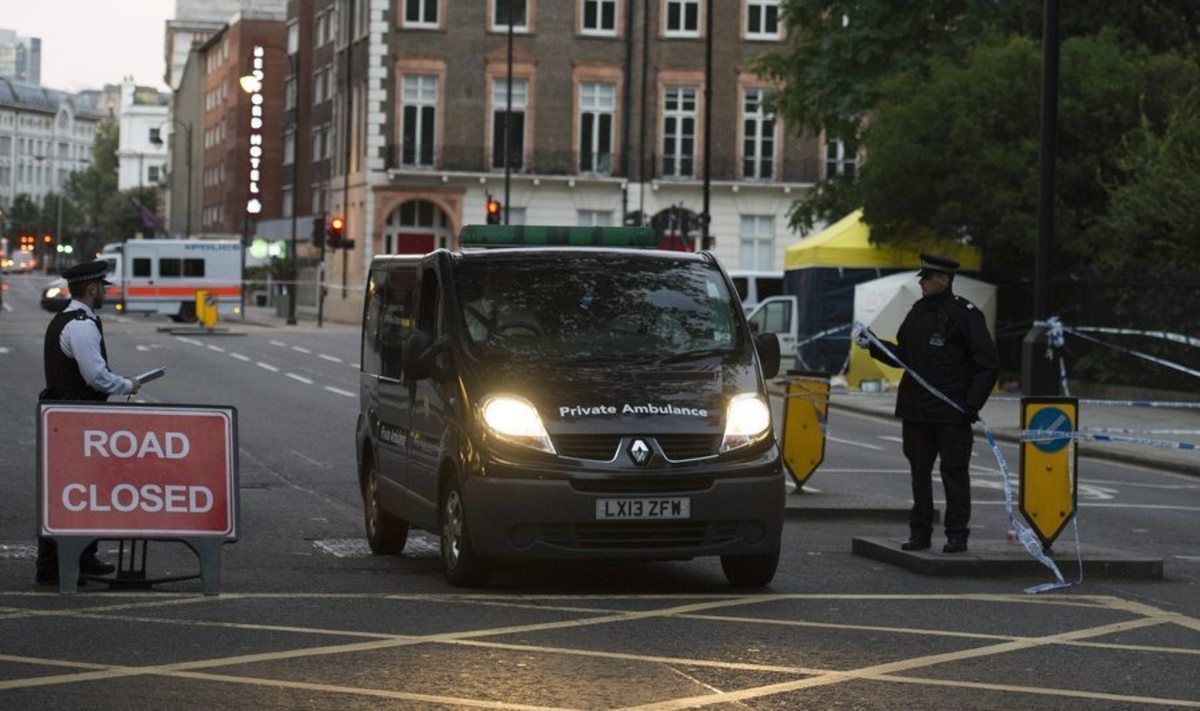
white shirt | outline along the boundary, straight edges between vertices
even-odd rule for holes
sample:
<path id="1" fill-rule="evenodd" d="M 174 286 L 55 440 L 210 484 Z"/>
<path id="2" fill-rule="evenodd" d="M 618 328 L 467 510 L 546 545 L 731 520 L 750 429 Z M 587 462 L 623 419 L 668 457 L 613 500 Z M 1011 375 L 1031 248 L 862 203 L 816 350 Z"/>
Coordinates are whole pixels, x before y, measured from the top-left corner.
<path id="1" fill-rule="evenodd" d="M 102 338 L 98 327 L 93 319 L 97 318 L 93 310 L 85 304 L 73 299 L 63 312 L 82 310 L 88 315 L 89 319 L 73 319 L 63 328 L 59 340 L 59 347 L 66 356 L 76 361 L 84 381 L 94 389 L 112 395 L 130 394 L 133 389 L 132 381 L 116 374 L 107 367 L 100 348 Z"/>

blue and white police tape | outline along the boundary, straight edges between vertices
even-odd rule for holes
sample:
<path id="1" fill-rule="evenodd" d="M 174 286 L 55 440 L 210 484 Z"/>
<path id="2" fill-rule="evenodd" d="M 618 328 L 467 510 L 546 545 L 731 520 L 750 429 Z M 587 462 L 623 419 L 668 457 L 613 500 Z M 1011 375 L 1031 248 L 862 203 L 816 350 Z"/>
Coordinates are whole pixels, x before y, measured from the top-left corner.
<path id="1" fill-rule="evenodd" d="M 1083 404 L 1101 406 L 1160 408 L 1191 409 L 1200 409 L 1200 402 L 1184 401 L 1160 401 L 1105 399 L 1077 399 L 1078 403 Z M 992 396 L 989 401 L 999 401 L 1016 402 L 1024 399 L 1019 396 Z"/>
<path id="2" fill-rule="evenodd" d="M 1082 551 L 1079 544 L 1078 525 L 1078 512 L 1072 517 L 1078 560 L 1079 576 L 1074 582 L 1066 582 L 1057 565 L 1047 555 L 1036 533 L 1016 517 L 1011 472 L 987 422 L 982 417 L 979 420 L 992 453 L 1003 476 L 1006 511 L 1010 528 L 1016 532 L 1019 540 L 1029 554 L 1053 573 L 1056 578 L 1055 582 L 1025 588 L 1026 594 L 1036 594 L 1069 587 L 1083 581 Z M 895 363 L 930 393 L 964 415 L 966 410 L 930 384 L 910 367 L 886 344 L 879 339 L 865 324 L 856 321 L 853 328 L 865 334 L 870 343 L 881 349 Z"/>
<path id="3" fill-rule="evenodd" d="M 1030 442 L 1069 439 L 1102 442 L 1132 444 L 1162 448 L 1186 450 L 1195 450 L 1200 449 L 1200 445 L 1194 443 L 1139 437 L 1103 434 L 1085 431 L 1069 430 L 1064 431 L 1050 429 L 1046 430 L 1024 430 L 1018 433 L 1018 439 Z"/>
<path id="4" fill-rule="evenodd" d="M 852 328 L 852 324 L 845 324 L 845 325 L 834 327 L 806 337 L 802 340 L 797 341 L 796 348 L 800 347 L 842 331 L 848 330 Z"/>
<path id="5" fill-rule="evenodd" d="M 1092 337 L 1071 328 L 1065 328 L 1066 332 L 1081 339 L 1116 350 L 1141 359 L 1196 377 L 1200 377 L 1200 370 L 1193 369 L 1156 356 L 1106 342 Z"/>
<path id="6" fill-rule="evenodd" d="M 1200 347 L 1200 338 L 1164 331 L 1150 331 L 1124 328 L 1104 327 L 1086 327 L 1076 326 L 1071 329 L 1078 332 L 1097 333 L 1116 335 L 1131 335 L 1158 339 L 1195 347 Z"/>

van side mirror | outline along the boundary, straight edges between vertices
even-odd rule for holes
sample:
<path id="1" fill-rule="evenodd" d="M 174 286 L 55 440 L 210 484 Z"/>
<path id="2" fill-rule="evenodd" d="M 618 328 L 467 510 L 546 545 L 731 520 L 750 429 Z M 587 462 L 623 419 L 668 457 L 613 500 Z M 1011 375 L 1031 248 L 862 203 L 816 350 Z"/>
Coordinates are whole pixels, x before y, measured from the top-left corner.
<path id="1" fill-rule="evenodd" d="M 410 334 L 405 343 L 403 358 L 404 375 L 408 380 L 421 380 L 439 374 L 435 358 L 447 341 L 443 339 L 435 340 L 431 334 L 416 329 Z"/>
<path id="2" fill-rule="evenodd" d="M 763 372 L 764 377 L 769 380 L 774 378 L 778 375 L 781 363 L 781 349 L 777 334 L 773 332 L 766 332 L 754 335 L 754 344 Z"/>

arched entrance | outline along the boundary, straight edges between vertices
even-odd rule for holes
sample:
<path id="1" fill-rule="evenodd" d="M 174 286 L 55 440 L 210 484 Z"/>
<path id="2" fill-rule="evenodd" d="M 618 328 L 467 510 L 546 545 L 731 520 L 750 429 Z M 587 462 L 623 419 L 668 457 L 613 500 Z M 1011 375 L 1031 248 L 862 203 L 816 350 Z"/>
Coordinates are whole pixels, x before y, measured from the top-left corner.
<path id="1" fill-rule="evenodd" d="M 438 248 L 450 247 L 453 230 L 450 218 L 440 207 L 431 201 L 420 199 L 413 199 L 400 204 L 385 218 L 381 236 L 382 244 L 378 245 L 383 254 L 424 254 Z"/>

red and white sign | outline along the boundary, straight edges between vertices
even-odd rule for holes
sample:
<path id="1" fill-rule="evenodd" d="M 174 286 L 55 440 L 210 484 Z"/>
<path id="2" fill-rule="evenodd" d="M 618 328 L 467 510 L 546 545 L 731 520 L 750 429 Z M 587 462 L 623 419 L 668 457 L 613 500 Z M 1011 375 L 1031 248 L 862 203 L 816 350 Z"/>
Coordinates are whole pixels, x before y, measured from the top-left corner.
<path id="1" fill-rule="evenodd" d="M 41 535 L 89 535 L 123 537 L 236 537 L 235 415 L 232 408 L 127 405 L 49 404 L 41 406 L 40 439 L 41 487 Z"/>

